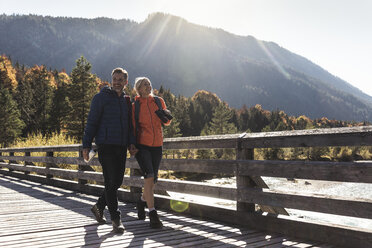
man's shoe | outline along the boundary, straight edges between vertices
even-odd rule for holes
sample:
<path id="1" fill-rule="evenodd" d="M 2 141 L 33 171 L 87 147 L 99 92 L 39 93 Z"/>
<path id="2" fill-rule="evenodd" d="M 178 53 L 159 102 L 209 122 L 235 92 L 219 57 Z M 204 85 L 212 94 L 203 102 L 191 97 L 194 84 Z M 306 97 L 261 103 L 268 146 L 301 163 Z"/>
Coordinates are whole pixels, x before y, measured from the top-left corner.
<path id="1" fill-rule="evenodd" d="M 150 227 L 153 228 L 162 228 L 163 226 L 162 222 L 160 220 L 156 210 L 153 210 L 149 212 L 150 222 Z"/>
<path id="2" fill-rule="evenodd" d="M 121 219 L 115 219 L 117 220 L 112 220 L 113 231 L 116 233 L 123 233 L 125 229 L 124 228 L 123 223 L 122 225 Z"/>
<path id="3" fill-rule="evenodd" d="M 146 217 L 145 208 L 147 204 L 140 199 L 137 203 L 138 219 L 141 220 L 145 220 Z"/>
<path id="4" fill-rule="evenodd" d="M 99 224 L 104 224 L 106 223 L 106 219 L 103 213 L 103 210 L 99 209 L 96 203 L 91 209 L 91 210 L 94 215 L 96 219 Z"/>

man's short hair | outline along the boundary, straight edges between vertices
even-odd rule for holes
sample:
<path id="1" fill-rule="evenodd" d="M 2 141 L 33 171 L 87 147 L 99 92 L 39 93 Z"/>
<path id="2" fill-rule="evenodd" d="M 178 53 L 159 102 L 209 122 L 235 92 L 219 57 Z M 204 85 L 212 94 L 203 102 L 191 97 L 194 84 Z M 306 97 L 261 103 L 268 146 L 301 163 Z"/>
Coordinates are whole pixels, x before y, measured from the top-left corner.
<path id="1" fill-rule="evenodd" d="M 114 73 L 119 73 L 124 74 L 124 79 L 126 80 L 128 79 L 128 75 L 127 71 L 122 68 L 118 67 L 119 68 L 115 68 L 112 72 L 111 76 L 113 76 Z"/>

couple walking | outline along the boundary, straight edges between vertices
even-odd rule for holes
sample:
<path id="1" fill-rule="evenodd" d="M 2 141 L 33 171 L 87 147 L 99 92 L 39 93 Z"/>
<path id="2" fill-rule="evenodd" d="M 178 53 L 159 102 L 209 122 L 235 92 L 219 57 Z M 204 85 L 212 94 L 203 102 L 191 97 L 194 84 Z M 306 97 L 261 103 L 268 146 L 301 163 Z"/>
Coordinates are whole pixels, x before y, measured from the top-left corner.
<path id="1" fill-rule="evenodd" d="M 147 206 L 149 211 L 150 227 L 155 228 L 161 228 L 162 224 L 154 207 L 154 188 L 157 181 L 158 170 L 162 156 L 163 139 L 162 134 L 162 124 L 169 125 L 171 120 L 163 117 L 167 110 L 163 98 L 153 96 L 151 83 L 148 78 L 137 78 L 134 87 L 137 95 L 132 105 L 129 96 L 125 95 L 123 89 L 128 83 L 128 72 L 121 68 L 117 68 L 112 71 L 112 79 L 111 86 L 105 86 L 92 100 L 83 139 L 83 156 L 86 161 L 94 139 L 98 149 L 98 158 L 103 170 L 104 184 L 104 191 L 95 205 L 91 209 L 97 221 L 101 224 L 106 223 L 104 212 L 106 205 L 110 214 L 114 233 L 124 233 L 124 227 L 121 220 L 121 214 L 118 208 L 117 192 L 122 183 L 125 169 L 127 150 L 136 157 L 144 178 L 144 191 L 137 203 L 138 218 L 142 220 L 146 219 L 145 207 Z"/>

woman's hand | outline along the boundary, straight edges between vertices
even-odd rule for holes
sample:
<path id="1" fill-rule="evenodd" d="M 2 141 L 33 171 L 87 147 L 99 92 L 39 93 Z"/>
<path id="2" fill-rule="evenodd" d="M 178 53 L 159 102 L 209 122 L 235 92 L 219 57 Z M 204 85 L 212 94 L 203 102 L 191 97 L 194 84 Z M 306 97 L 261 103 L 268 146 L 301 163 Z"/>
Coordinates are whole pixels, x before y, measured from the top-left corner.
<path id="1" fill-rule="evenodd" d="M 131 156 L 134 156 L 138 151 L 138 149 L 134 146 L 136 145 L 132 144 L 130 145 L 129 145 L 128 149 Z"/>

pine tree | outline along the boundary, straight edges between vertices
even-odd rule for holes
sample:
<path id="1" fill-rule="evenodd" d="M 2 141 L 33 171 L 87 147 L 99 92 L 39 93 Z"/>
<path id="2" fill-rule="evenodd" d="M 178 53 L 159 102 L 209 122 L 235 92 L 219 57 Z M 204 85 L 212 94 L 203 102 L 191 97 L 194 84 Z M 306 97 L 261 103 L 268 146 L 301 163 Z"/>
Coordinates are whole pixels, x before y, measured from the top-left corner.
<path id="1" fill-rule="evenodd" d="M 201 133 L 202 135 L 225 134 L 229 134 L 236 133 L 237 129 L 234 123 L 230 122 L 233 116 L 233 112 L 225 103 L 221 103 L 214 109 L 213 116 L 210 123 L 203 129 Z M 231 149 L 217 149 L 213 150 L 213 154 L 212 158 L 232 159 L 232 153 Z M 210 155 L 204 151 L 200 151 L 202 152 L 198 152 L 198 157 L 206 156 Z"/>
<path id="2" fill-rule="evenodd" d="M 259 132 L 266 126 L 271 122 L 269 120 L 270 112 L 266 111 L 263 110 L 261 105 L 258 104 L 253 107 L 250 108 L 249 111 L 248 128 L 253 132 Z"/>
<path id="3" fill-rule="evenodd" d="M 70 77 L 66 73 L 62 72 L 55 72 L 54 74 L 57 85 L 57 89 L 55 91 L 52 105 L 51 118 L 50 116 L 51 131 L 59 133 L 62 131 L 66 131 L 66 120 L 72 109 L 70 101 L 68 96 L 69 94 L 69 87 L 71 83 Z"/>
<path id="4" fill-rule="evenodd" d="M 0 107 L 1 105 L 0 112 L 0 145 L 5 147 L 9 145 L 21 134 L 24 124 L 20 117 L 20 113 L 15 102 L 12 97 L 8 89 L 3 86 L 5 85 L 0 84 Z"/>
<path id="5" fill-rule="evenodd" d="M 183 135 L 180 132 L 179 124 L 180 124 L 177 119 L 173 118 L 171 124 L 169 126 L 165 126 L 163 130 L 163 134 L 165 138 L 181 137 Z"/>
<path id="6" fill-rule="evenodd" d="M 34 98 L 37 104 L 36 118 L 36 122 L 39 129 L 43 135 L 45 135 L 50 132 L 51 125 L 50 121 L 50 117 L 52 108 L 52 104 L 54 96 L 54 92 L 56 88 L 56 83 L 53 76 L 51 72 L 47 70 L 45 66 L 41 66 L 39 71 L 37 71 L 37 82 L 36 80 L 37 85 L 35 89 L 35 94 Z"/>
<path id="7" fill-rule="evenodd" d="M 249 110 L 247 106 L 246 105 L 242 105 L 244 106 L 237 112 L 237 124 L 238 130 L 242 132 L 247 132 L 245 131 L 249 130 L 248 122 L 249 120 Z"/>
<path id="8" fill-rule="evenodd" d="M 50 131 L 50 115 L 52 106 L 53 92 L 56 86 L 53 75 L 43 66 L 35 66 L 27 70 L 22 81 L 19 82 L 17 87 L 16 98 L 21 114 L 22 119 L 26 125 L 22 135 L 27 137 L 27 134 L 40 132 L 44 135 Z"/>
<path id="9" fill-rule="evenodd" d="M 191 100 L 192 100 L 189 109 L 192 131 L 191 135 L 196 136 L 200 135 L 202 130 L 206 127 L 207 124 L 211 121 L 214 110 L 221 102 L 221 101 L 216 94 L 204 90 L 200 90 L 195 93 Z"/>
<path id="10" fill-rule="evenodd" d="M 27 82 L 22 78 L 23 79 L 18 82 L 17 91 L 16 89 L 15 99 L 18 105 L 18 108 L 20 112 L 21 116 L 21 120 L 25 123 L 25 127 L 22 132 L 22 137 L 27 137 L 29 133 L 36 133 L 37 131 L 36 132 L 35 116 L 36 108 L 34 100 L 34 89 L 32 85 L 28 82 Z"/>
<path id="11" fill-rule="evenodd" d="M 178 96 L 176 100 L 176 105 L 175 103 L 174 111 L 172 111 L 172 114 L 179 124 L 180 132 L 183 136 L 191 136 L 192 134 L 192 129 L 190 115 L 190 100 L 183 96 Z"/>
<path id="12" fill-rule="evenodd" d="M 76 67 L 74 67 L 71 73 L 71 86 L 69 90 L 69 97 L 72 108 L 71 112 L 67 118 L 67 126 L 68 134 L 75 137 L 79 140 L 81 140 L 83 135 L 89 111 L 90 103 L 93 97 L 98 91 L 98 83 L 97 79 L 95 75 L 91 74 L 91 65 L 82 55 L 76 62 Z"/>
<path id="13" fill-rule="evenodd" d="M 182 136 L 181 131 L 179 126 L 180 124 L 176 116 L 180 116 L 179 115 L 176 108 L 177 104 L 177 100 L 175 96 L 170 92 L 170 89 L 164 90 L 163 86 L 161 86 L 158 92 L 158 96 L 162 97 L 164 100 L 166 104 L 168 110 L 170 110 L 174 118 L 173 118 L 171 123 L 169 126 L 165 126 L 163 130 L 164 131 L 163 135 L 167 138 L 178 137 Z"/>
<path id="14" fill-rule="evenodd" d="M 229 109 L 227 105 L 223 103 L 220 103 L 215 109 L 213 113 L 213 116 L 209 125 L 204 129 L 203 129 L 202 133 L 207 135 L 218 134 L 229 134 L 236 133 L 237 131 L 235 124 L 230 122 L 233 115 L 233 112 Z"/>

